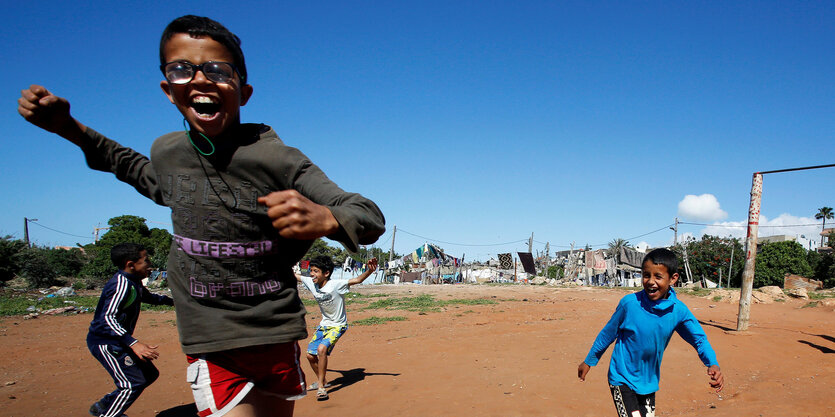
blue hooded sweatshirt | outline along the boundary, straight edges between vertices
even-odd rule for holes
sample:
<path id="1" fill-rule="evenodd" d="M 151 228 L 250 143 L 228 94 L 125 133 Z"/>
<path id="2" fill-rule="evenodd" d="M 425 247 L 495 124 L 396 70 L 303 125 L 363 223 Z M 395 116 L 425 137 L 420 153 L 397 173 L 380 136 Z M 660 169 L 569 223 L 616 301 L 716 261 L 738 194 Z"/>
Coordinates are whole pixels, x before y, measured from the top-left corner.
<path id="1" fill-rule="evenodd" d="M 696 349 L 699 357 L 705 366 L 718 365 L 715 354 L 701 326 L 685 304 L 678 300 L 674 290 L 671 287 L 667 298 L 656 301 L 650 300 L 644 291 L 633 293 L 622 298 L 611 318 L 598 335 L 584 362 L 590 366 L 595 366 L 610 344 L 616 340 L 608 372 L 609 385 L 626 385 L 639 395 L 647 395 L 658 391 L 662 357 L 674 331 Z"/>

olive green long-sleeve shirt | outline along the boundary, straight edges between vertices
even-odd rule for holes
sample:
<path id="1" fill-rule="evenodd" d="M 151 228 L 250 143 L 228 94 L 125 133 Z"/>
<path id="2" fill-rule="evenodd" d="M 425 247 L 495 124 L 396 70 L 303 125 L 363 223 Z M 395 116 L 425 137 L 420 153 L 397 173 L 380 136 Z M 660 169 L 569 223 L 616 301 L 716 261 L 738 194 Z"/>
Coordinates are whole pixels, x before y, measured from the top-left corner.
<path id="1" fill-rule="evenodd" d="M 167 266 L 169 283 L 175 302 L 178 329 L 183 350 L 187 354 L 198 354 L 263 344 L 288 342 L 306 338 L 305 310 L 298 296 L 296 281 L 291 268 L 309 249 L 313 242 L 281 238 L 272 226 L 265 207 L 257 203 L 257 198 L 275 191 L 294 189 L 315 203 L 328 207 L 340 225 L 340 230 L 329 238 L 339 241 L 354 252 L 360 244 L 372 244 L 385 230 L 385 220 L 379 208 L 371 201 L 358 194 L 345 192 L 334 183 L 299 150 L 285 145 L 269 126 L 245 123 L 237 129 L 235 142 L 215 143 L 216 151 L 210 157 L 198 153 L 184 131 L 171 133 L 156 139 L 151 149 L 151 158 L 123 146 L 88 128 L 88 141 L 82 147 L 89 166 L 94 169 L 114 173 L 118 179 L 135 187 L 139 192 L 157 203 L 171 208 L 174 237 Z M 208 142 L 192 137 L 201 149 L 210 150 Z"/>

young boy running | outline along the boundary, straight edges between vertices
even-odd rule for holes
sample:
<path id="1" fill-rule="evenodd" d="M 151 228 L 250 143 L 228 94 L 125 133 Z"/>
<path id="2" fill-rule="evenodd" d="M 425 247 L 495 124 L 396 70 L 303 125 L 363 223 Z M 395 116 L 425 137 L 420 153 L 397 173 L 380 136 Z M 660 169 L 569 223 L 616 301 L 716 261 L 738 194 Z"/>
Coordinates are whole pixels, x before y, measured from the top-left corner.
<path id="1" fill-rule="evenodd" d="M 112 417 L 121 416 L 148 386 L 158 378 L 159 372 L 151 362 L 158 358 L 157 346 L 142 343 L 132 336 L 139 316 L 142 302 L 157 305 L 173 305 L 173 301 L 170 297 L 153 294 L 143 286 L 141 280 L 149 275 L 151 265 L 146 251 L 141 245 L 132 243 L 121 243 L 111 249 L 111 261 L 119 270 L 104 286 L 87 335 L 87 344 L 89 350 L 111 376 L 116 384 L 116 389 L 91 406 L 89 411 L 92 416 Z"/>
<path id="2" fill-rule="evenodd" d="M 677 299 L 673 286 L 679 278 L 676 255 L 668 249 L 656 249 L 647 254 L 642 262 L 643 291 L 627 295 L 621 299 L 612 317 L 599 334 L 586 358 L 578 367 L 578 376 L 583 382 L 591 366 L 595 366 L 610 344 L 615 341 L 608 373 L 608 381 L 617 412 L 619 417 L 654 417 L 655 403 L 655 392 L 659 389 L 660 369 L 663 354 L 674 331 L 695 348 L 711 379 L 710 384 L 718 393 L 724 387 L 724 379 L 713 351 L 701 326 L 686 306 Z"/>
<path id="3" fill-rule="evenodd" d="M 71 117 L 69 102 L 50 93 L 46 88 L 34 85 L 22 92 L 17 111 L 27 120 L 80 146 L 90 168 L 112 173 L 155 202 L 171 208 L 174 237 L 168 264 L 169 282 L 174 296 L 180 341 L 189 364 L 187 375 L 200 416 L 292 416 L 294 400 L 306 395 L 298 341 L 307 337 L 304 313 L 292 269 L 319 236 L 342 242 L 349 250 L 356 251 L 359 244 L 371 244 L 385 231 L 383 214 L 373 202 L 357 194 L 344 192 L 300 151 L 285 145 L 272 128 L 263 124 L 241 124 L 240 109 L 252 95 L 239 38 L 213 19 L 187 15 L 172 21 L 163 32 L 159 47 L 162 92 L 184 117 L 185 131 L 172 132 L 155 140 L 149 158 L 102 135 Z"/>
<path id="4" fill-rule="evenodd" d="M 326 377 L 328 358 L 338 340 L 346 331 L 348 326 L 344 295 L 348 293 L 351 285 L 360 284 L 377 269 L 378 262 L 375 257 L 368 261 L 366 271 L 357 277 L 350 279 L 330 279 L 335 265 L 329 256 L 319 256 L 310 261 L 310 277 L 296 275 L 296 279 L 303 284 L 311 292 L 318 303 L 322 316 L 321 321 L 307 349 L 307 358 L 313 370 L 317 376 L 317 381 L 309 386 L 309 390 L 317 389 L 317 400 L 323 401 L 328 399 Z"/>

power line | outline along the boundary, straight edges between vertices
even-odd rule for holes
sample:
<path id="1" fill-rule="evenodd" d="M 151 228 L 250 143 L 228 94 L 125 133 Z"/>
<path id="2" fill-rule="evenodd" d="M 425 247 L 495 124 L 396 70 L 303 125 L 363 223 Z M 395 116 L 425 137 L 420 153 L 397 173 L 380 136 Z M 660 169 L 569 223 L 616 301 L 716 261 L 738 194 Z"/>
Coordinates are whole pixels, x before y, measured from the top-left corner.
<path id="1" fill-rule="evenodd" d="M 702 226 L 722 227 L 733 228 L 747 228 L 747 225 L 732 225 L 710 224 L 699 223 L 683 222 L 679 222 L 679 224 L 684 224 Z M 768 227 L 773 228 L 802 227 L 817 226 L 821 226 L 821 223 L 813 223 L 811 224 L 782 225 L 759 225 L 758 228 L 764 228 Z"/>
<path id="2" fill-rule="evenodd" d="M 30 223 L 37 225 L 45 229 L 58 233 L 69 236 L 91 240 L 95 240 L 92 237 L 86 236 L 77 235 L 59 230 L 43 225 L 35 221 L 30 221 Z M 151 221 L 146 221 L 146 223 L 152 223 L 164 225 L 171 226 L 171 224 L 167 223 Z"/>
<path id="3" fill-rule="evenodd" d="M 86 239 L 93 240 L 92 238 L 88 236 L 84 236 L 76 235 L 51 228 L 41 224 L 37 222 L 31 221 L 31 223 L 35 224 L 43 228 L 62 234 L 74 237 L 82 238 Z"/>
<path id="4" fill-rule="evenodd" d="M 500 246 L 524 242 L 529 239 L 522 239 L 510 242 L 490 244 L 469 244 L 448 242 L 419 235 L 409 232 L 398 227 L 398 231 L 429 241 L 451 245 L 478 247 L 483 247 Z M 682 224 L 700 226 L 726 227 L 729 228 L 746 228 L 746 225 L 722 225 L 701 223 L 689 222 L 678 222 Z M 623 239 L 628 241 L 647 236 L 667 229 L 673 226 L 673 224 L 669 224 L 646 233 Z M 780 228 L 797 227 L 820 226 L 820 223 L 814 223 L 810 224 L 784 225 L 760 225 L 761 228 Z M 608 245 L 608 243 L 586 245 L 591 248 L 596 247 L 604 247 Z M 570 245 L 563 245 L 551 244 L 551 247 L 560 248 L 570 248 Z M 539 244 L 545 244 L 547 243 L 537 240 L 533 241 Z"/>
<path id="5" fill-rule="evenodd" d="M 672 224 L 663 226 L 661 228 L 636 236 L 623 239 L 627 241 L 643 237 L 666 229 L 672 226 Z M 608 246 L 609 242 L 601 244 L 587 245 L 589 247 L 603 247 Z M 571 247 L 566 245 L 550 245 L 553 247 L 562 247 L 560 248 Z M 541 242 L 536 240 L 534 241 L 541 244 L 545 244 L 547 242 Z M 681 224 L 681 222 L 678 223 Z"/>

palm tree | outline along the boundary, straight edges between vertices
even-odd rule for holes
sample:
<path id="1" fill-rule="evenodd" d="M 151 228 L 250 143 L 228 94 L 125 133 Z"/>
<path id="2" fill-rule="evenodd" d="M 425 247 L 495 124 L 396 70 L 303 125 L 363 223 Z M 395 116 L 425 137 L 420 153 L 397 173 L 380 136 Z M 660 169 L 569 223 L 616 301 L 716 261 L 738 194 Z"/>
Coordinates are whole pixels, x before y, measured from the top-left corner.
<path id="1" fill-rule="evenodd" d="M 835 216 L 833 213 L 833 207 L 826 207 L 819 208 L 819 212 L 815 215 L 815 219 L 823 219 L 822 229 L 821 236 L 822 234 L 821 241 L 821 247 L 825 246 L 824 245 L 824 239 L 823 232 L 825 228 L 825 223 L 827 219 L 833 219 Z"/>
<path id="2" fill-rule="evenodd" d="M 621 238 L 617 238 L 612 240 L 608 245 L 609 246 L 608 253 L 611 257 L 615 258 L 616 263 L 620 263 L 620 256 L 621 248 L 627 247 L 631 247 L 628 241 Z"/>

